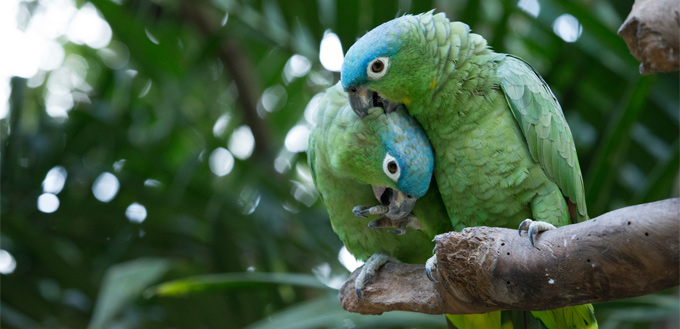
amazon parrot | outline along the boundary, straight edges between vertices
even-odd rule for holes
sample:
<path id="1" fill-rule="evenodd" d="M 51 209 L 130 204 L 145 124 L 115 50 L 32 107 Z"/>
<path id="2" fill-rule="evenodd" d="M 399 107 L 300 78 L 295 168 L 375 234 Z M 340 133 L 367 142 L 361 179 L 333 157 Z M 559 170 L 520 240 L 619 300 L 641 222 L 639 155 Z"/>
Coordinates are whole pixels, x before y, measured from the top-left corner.
<path id="1" fill-rule="evenodd" d="M 431 256 L 434 245 L 433 238 L 436 234 L 453 230 L 438 191 L 432 180 L 434 160 L 431 146 L 419 124 L 407 114 L 403 107 L 383 108 L 379 106 L 367 110 L 367 114 L 361 119 L 355 115 L 348 101 L 348 97 L 339 83 L 327 89 L 320 101 L 315 116 L 315 123 L 310 132 L 308 147 L 308 161 L 314 183 L 328 211 L 332 227 L 352 255 L 366 262 L 355 283 L 357 293 L 361 299 L 364 283 L 371 280 L 380 266 L 389 260 L 395 260 L 411 263 L 423 263 Z M 369 222 L 358 217 L 368 217 L 373 220 Z"/>
<path id="2" fill-rule="evenodd" d="M 535 236 L 538 232 L 588 219 L 585 202 L 583 181 L 572 136 L 559 104 L 545 81 L 529 64 L 514 56 L 493 52 L 483 37 L 470 32 L 469 26 L 461 22 L 450 22 L 443 13 L 435 14 L 431 11 L 417 15 L 406 15 L 380 25 L 359 39 L 347 52 L 341 71 L 341 85 L 348 92 L 350 105 L 359 118 L 365 118 L 372 107 L 393 108 L 403 106 L 421 125 L 434 150 L 434 176 L 450 220 L 455 231 L 470 226 L 519 227 L 520 234 L 526 229 L 531 245 L 538 243 Z M 545 328 L 598 328 L 591 304 L 531 313 Z M 460 328 L 467 327 L 461 317 L 449 316 L 453 323 Z M 428 273 L 437 264 L 430 259 L 427 263 Z"/>

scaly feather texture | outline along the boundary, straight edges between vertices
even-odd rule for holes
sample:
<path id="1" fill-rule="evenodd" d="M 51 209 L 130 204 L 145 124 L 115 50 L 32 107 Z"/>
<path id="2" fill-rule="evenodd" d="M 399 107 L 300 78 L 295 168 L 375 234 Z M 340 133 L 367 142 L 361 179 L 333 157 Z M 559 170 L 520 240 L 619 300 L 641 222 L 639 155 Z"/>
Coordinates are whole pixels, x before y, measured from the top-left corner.
<path id="1" fill-rule="evenodd" d="M 587 219 L 583 182 L 572 136 L 559 104 L 543 79 L 525 62 L 515 57 L 490 51 L 482 37 L 469 31 L 469 26 L 460 22 L 451 22 L 443 15 L 429 12 L 418 15 L 407 15 L 383 24 L 366 34 L 348 50 L 342 70 L 342 84 L 345 89 L 364 88 L 391 102 L 402 102 L 423 127 L 433 146 L 435 157 L 435 176 L 448 214 L 456 231 L 468 226 L 495 226 L 515 228 L 526 218 L 543 221 L 559 226 Z M 584 328 L 597 327 L 590 304 L 565 309 L 531 313 L 549 328 Z M 368 64 L 382 57 L 386 70 L 377 77 L 369 75 Z M 569 209 L 569 204 L 575 204 L 574 219 Z"/>

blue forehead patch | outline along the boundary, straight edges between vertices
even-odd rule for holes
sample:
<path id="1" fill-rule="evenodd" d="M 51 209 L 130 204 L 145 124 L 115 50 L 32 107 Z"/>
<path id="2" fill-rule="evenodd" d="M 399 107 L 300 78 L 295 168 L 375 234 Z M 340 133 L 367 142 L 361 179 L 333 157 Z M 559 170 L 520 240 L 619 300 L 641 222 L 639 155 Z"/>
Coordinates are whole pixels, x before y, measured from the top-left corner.
<path id="1" fill-rule="evenodd" d="M 397 53 L 401 48 L 403 42 L 400 37 L 404 28 L 399 18 L 382 24 L 369 32 L 352 45 L 345 56 L 341 71 L 341 80 L 343 88 L 346 89 L 352 86 L 367 83 L 366 68 L 369 62 L 374 59 L 382 56 L 389 57 Z"/>

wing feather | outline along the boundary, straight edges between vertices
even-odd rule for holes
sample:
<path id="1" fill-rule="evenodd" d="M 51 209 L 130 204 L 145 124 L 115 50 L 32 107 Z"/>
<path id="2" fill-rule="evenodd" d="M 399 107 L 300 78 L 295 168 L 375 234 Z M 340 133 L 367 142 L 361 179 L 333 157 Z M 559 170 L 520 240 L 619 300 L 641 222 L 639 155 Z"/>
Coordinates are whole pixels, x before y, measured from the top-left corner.
<path id="1" fill-rule="evenodd" d="M 581 221 L 587 219 L 583 180 L 572 136 L 560 105 L 546 83 L 532 67 L 521 59 L 508 55 L 499 64 L 497 73 L 500 79 L 500 85 L 507 99 L 509 106 L 525 137 L 529 151 L 534 160 L 540 164 L 548 177 L 555 182 L 569 201 L 576 205 L 576 220 Z"/>

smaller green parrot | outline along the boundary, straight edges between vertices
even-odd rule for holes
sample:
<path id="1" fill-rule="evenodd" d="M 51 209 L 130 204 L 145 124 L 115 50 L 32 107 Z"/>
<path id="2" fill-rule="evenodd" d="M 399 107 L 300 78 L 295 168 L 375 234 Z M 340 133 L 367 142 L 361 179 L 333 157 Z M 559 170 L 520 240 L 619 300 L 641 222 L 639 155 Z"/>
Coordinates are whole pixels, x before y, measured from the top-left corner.
<path id="1" fill-rule="evenodd" d="M 380 266 L 391 259 L 412 263 L 424 263 L 432 254 L 434 235 L 452 230 L 438 189 L 432 179 L 434 162 L 431 146 L 420 126 L 402 107 L 385 108 L 377 107 L 370 109 L 363 118 L 358 118 L 349 105 L 348 96 L 338 83 L 327 90 L 317 109 L 315 125 L 310 132 L 308 152 L 308 160 L 314 182 L 328 211 L 332 226 L 350 253 L 366 263 L 355 283 L 357 293 L 361 299 L 364 283 L 370 280 Z M 359 217 L 371 216 L 370 224 Z M 397 228 L 394 230 L 380 230 L 380 228 Z M 376 206 L 356 206 L 376 204 L 381 203 Z"/>

